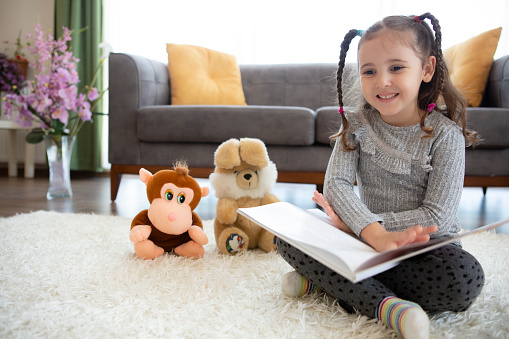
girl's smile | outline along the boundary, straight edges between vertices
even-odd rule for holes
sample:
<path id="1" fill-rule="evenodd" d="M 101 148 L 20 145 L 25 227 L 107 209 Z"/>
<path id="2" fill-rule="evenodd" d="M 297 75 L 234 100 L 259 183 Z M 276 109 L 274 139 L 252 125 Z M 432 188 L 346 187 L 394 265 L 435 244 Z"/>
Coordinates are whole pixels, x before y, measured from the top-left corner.
<path id="1" fill-rule="evenodd" d="M 376 96 L 382 101 L 387 101 L 391 100 L 397 96 L 399 94 L 396 93 L 392 94 L 380 94 Z"/>

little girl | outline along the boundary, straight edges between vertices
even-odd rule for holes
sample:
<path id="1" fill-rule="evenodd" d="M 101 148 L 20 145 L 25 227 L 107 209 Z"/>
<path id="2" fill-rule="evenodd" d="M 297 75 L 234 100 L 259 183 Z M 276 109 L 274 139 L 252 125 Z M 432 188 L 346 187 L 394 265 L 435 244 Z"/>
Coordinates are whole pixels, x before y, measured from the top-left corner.
<path id="1" fill-rule="evenodd" d="M 409 244 L 455 234 L 461 229 L 456 215 L 463 187 L 465 147 L 479 142 L 477 134 L 466 128 L 466 103 L 461 94 L 453 87 L 442 55 L 440 26 L 437 19 L 428 13 L 418 16 L 390 16 L 376 23 L 364 32 L 352 30 L 347 33 L 342 44 L 337 75 L 337 87 L 342 125 L 341 131 L 332 137 L 336 142 L 327 170 L 324 185 L 324 197 L 316 191 L 313 200 L 323 207 L 338 228 L 358 235 L 378 251 L 385 251 Z M 354 284 L 278 238 L 277 245 L 279 252 L 296 271 L 285 274 L 282 284 L 283 292 L 290 296 L 296 296 L 318 288 L 337 299 L 340 305 L 350 312 L 357 311 L 366 316 L 377 318 L 404 338 L 426 338 L 430 335 L 428 313 L 466 310 L 480 293 L 484 283 L 484 272 L 474 257 L 462 249 L 460 244 L 451 244 L 407 260 L 390 270 Z M 343 108 L 342 76 L 349 44 L 357 35 L 361 36 L 358 47 L 358 65 L 362 95 L 360 102 L 354 111 L 346 113 Z M 360 198 L 353 192 L 355 180 L 358 186 Z M 426 24 L 425 19 L 430 19 L 434 31 Z"/>

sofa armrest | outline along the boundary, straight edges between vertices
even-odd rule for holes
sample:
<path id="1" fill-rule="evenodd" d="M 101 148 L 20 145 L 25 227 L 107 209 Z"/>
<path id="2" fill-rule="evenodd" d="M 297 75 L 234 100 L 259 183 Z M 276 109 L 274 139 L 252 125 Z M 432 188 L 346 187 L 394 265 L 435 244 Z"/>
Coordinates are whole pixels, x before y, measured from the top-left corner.
<path id="1" fill-rule="evenodd" d="M 136 137 L 136 112 L 140 107 L 156 105 L 166 105 L 170 103 L 170 88 L 168 70 L 164 63 L 133 55 L 117 53 L 112 53 L 109 58 L 109 161 L 113 164 L 138 164 L 140 160 L 139 142 Z M 124 152 L 127 148 L 130 152 Z"/>
<path id="2" fill-rule="evenodd" d="M 509 54 L 494 61 L 491 69 L 490 74 L 483 99 L 482 107 L 490 107 L 509 108 Z"/>

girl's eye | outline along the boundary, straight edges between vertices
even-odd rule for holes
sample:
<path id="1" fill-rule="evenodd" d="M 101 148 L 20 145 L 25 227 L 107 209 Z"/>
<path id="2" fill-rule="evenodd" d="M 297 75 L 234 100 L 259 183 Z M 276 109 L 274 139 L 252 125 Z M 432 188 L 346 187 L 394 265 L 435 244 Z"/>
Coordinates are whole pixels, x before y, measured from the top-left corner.
<path id="1" fill-rule="evenodd" d="M 173 198 L 173 194 L 172 189 L 171 191 L 170 189 L 166 191 L 165 194 L 165 198 L 167 201 L 171 201 Z"/>
<path id="2" fill-rule="evenodd" d="M 375 71 L 371 70 L 367 70 L 362 73 L 366 75 L 371 75 L 375 74 Z"/>
<path id="3" fill-rule="evenodd" d="M 185 193 L 180 193 L 177 198 L 177 202 L 180 204 L 184 203 L 185 201 Z"/>
<path id="4" fill-rule="evenodd" d="M 393 66 L 391 70 L 394 71 L 398 71 L 404 68 L 401 66 Z"/>

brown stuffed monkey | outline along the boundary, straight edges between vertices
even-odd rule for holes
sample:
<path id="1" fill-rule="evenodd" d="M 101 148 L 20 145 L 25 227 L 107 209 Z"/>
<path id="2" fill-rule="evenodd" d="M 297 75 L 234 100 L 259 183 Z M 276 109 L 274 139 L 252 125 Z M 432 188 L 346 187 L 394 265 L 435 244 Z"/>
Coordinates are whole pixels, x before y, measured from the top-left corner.
<path id="1" fill-rule="evenodd" d="M 201 187 L 188 173 L 188 166 L 184 163 L 178 163 L 173 170 L 165 170 L 159 171 L 152 175 L 149 171 L 142 168 L 139 173 L 141 181 L 147 185 L 147 197 L 151 206 L 146 210 L 141 211 L 132 221 L 131 226 L 130 239 L 134 244 L 136 256 L 143 259 L 153 259 L 160 256 L 165 252 L 173 252 L 179 256 L 192 257 L 201 257 L 205 254 L 203 245 L 208 244 L 208 239 L 203 230 L 202 220 L 194 210 L 202 198 L 208 195 L 209 191 L 207 187 Z"/>

